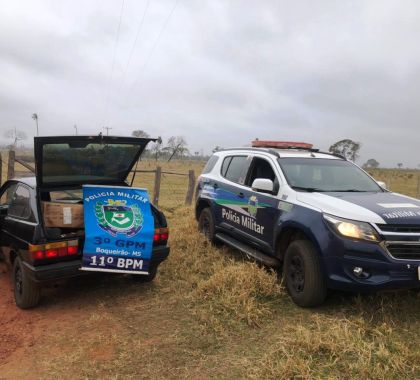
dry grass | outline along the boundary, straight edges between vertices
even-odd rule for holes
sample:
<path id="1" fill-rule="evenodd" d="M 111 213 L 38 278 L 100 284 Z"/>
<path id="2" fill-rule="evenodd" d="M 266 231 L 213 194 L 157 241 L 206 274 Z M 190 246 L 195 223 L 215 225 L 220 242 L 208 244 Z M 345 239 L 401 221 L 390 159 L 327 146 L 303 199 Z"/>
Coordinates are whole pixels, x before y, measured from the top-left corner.
<path id="1" fill-rule="evenodd" d="M 77 320 L 71 329 L 48 331 L 33 349 L 45 378 L 143 378 L 147 379 L 214 378 L 286 379 L 291 378 L 334 378 L 347 379 L 355 377 L 382 379 L 411 379 L 420 377 L 420 319 L 420 294 L 415 292 L 386 293 L 368 296 L 333 294 L 326 305 L 314 310 L 301 309 L 295 306 L 278 283 L 274 274 L 248 261 L 230 249 L 212 247 L 198 233 L 189 208 L 181 207 L 170 217 L 172 250 L 170 259 L 162 266 L 155 284 L 140 286 L 133 284 L 126 278 L 110 278 L 104 283 L 96 284 L 87 293 L 84 284 L 77 289 L 67 289 L 65 298 L 59 291 L 55 296 L 64 308 L 82 308 L 84 317 Z"/>
<path id="2" fill-rule="evenodd" d="M 172 248 L 169 260 L 162 265 L 155 283 L 142 285 L 132 283 L 128 277 L 109 276 L 103 279 L 71 281 L 66 285 L 52 290 L 39 309 L 41 313 L 52 315 L 50 327 L 28 348 L 19 366 L 28 366 L 28 357 L 34 358 L 30 369 L 43 378 L 89 379 L 96 378 L 119 379 L 123 378 L 168 379 L 192 378 L 197 379 L 217 378 L 228 379 L 244 378 L 259 379 L 320 378 L 349 379 L 353 377 L 383 379 L 420 379 L 420 293 L 407 291 L 361 296 L 333 293 L 323 307 L 312 310 L 299 309 L 289 299 L 275 274 L 247 260 L 231 249 L 211 246 L 198 234 L 192 208 L 183 206 L 187 182 L 186 177 L 164 176 L 162 184 L 161 205 L 169 220 L 171 231 L 170 243 Z M 164 169 L 185 172 L 192 168 L 198 173 L 204 163 L 191 162 L 162 164 Z M 138 176 L 134 184 L 153 190 L 153 175 Z M 141 167 L 148 170 L 154 167 L 154 162 L 142 162 Z M 409 178 L 393 185 L 406 189 Z M 70 315 L 70 321 L 63 325 L 62 318 Z M 380 180 L 382 171 L 374 175 Z"/>
<path id="3" fill-rule="evenodd" d="M 374 178 L 387 184 L 387 188 L 392 191 L 396 192 L 417 198 L 420 198 L 420 170 L 408 170 L 386 169 L 375 169 L 373 170 L 369 170 L 369 172 Z"/>

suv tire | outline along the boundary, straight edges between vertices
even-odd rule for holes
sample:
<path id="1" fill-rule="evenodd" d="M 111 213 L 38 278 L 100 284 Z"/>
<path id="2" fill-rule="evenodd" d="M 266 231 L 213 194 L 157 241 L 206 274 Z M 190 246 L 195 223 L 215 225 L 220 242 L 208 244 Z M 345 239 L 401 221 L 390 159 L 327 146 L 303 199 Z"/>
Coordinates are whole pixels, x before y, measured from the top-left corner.
<path id="1" fill-rule="evenodd" d="M 139 275 L 141 274 L 131 275 L 131 276 L 134 281 L 140 283 L 145 283 L 152 282 L 155 278 L 157 274 L 157 268 L 159 268 L 155 265 L 150 267 L 149 274 L 147 275 Z"/>
<path id="2" fill-rule="evenodd" d="M 306 240 L 296 240 L 289 245 L 286 251 L 284 263 L 284 277 L 287 290 L 293 301 L 298 305 L 302 307 L 313 307 L 321 305 L 325 301 L 327 293 L 326 281 L 321 269 L 319 257 L 312 244 Z"/>
<path id="3" fill-rule="evenodd" d="M 34 307 L 39 303 L 40 295 L 41 291 L 39 285 L 29 278 L 23 267 L 22 260 L 18 257 L 14 260 L 13 267 L 12 277 L 13 281 L 14 293 L 15 302 L 18 307 L 22 309 L 26 309 Z"/>
<path id="4" fill-rule="evenodd" d="M 198 223 L 198 229 L 212 244 L 216 244 L 215 231 L 215 224 L 213 215 L 210 208 L 207 207 L 202 210 L 199 216 Z"/>

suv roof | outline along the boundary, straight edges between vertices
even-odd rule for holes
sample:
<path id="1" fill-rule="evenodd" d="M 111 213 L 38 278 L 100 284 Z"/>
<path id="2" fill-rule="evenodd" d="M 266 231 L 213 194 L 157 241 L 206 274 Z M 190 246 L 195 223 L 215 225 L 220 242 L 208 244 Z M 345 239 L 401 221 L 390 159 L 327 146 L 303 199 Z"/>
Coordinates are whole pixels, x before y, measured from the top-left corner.
<path id="1" fill-rule="evenodd" d="M 289 157 L 314 158 L 338 159 L 345 160 L 345 157 L 329 152 L 322 152 L 317 149 L 295 148 L 268 148 L 246 147 L 236 147 L 232 148 L 228 148 L 220 150 L 214 153 L 225 152 L 240 151 L 261 152 L 271 154 L 278 158 Z"/>

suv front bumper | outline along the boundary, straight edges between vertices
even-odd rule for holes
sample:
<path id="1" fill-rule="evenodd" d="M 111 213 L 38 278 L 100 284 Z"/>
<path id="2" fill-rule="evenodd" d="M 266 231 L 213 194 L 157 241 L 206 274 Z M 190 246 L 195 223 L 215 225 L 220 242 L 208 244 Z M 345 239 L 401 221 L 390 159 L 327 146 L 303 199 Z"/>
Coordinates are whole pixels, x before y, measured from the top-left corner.
<path id="1" fill-rule="evenodd" d="M 341 241 L 344 243 L 339 250 L 343 254 L 323 256 L 324 268 L 327 275 L 328 287 L 334 289 L 362 292 L 374 291 L 387 289 L 420 288 L 419 270 L 420 264 L 420 260 L 397 260 L 390 256 L 380 244 L 361 242 L 357 242 L 346 239 Z M 358 275 L 356 268 L 357 268 L 363 273 Z"/>
<path id="2" fill-rule="evenodd" d="M 93 272 L 88 272 L 80 270 L 82 263 L 81 257 L 79 259 L 70 261 L 62 262 L 39 266 L 33 266 L 26 262 L 24 262 L 24 269 L 28 275 L 34 282 L 41 283 L 46 283 L 54 281 L 64 280 L 65 279 L 95 273 Z M 158 246 L 153 248 L 153 252 L 151 261 L 151 265 L 158 266 L 168 257 L 170 250 L 169 246 Z"/>

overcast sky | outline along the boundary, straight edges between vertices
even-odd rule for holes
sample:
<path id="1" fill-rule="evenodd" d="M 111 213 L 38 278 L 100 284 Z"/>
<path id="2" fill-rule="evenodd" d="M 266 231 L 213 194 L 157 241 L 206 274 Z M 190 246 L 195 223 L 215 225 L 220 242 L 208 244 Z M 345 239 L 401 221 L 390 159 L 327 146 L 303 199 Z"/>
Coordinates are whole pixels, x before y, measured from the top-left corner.
<path id="1" fill-rule="evenodd" d="M 40 135 L 74 134 L 76 123 L 80 134 L 98 134 L 104 126 L 110 126 L 112 135 L 129 135 L 133 129 L 143 129 L 153 136 L 184 135 L 192 152 L 202 150 L 207 153 L 215 146 L 243 146 L 255 138 L 306 141 L 325 150 L 338 139 L 349 138 L 363 143 L 359 164 L 374 156 L 383 166 L 395 166 L 398 161 L 413 167 L 420 164 L 420 1 L 298 1 L 170 0 L 12 1 L 0 0 L 0 134 L 15 126 L 28 134 L 27 145 L 36 131 L 31 115 L 35 112 L 39 114 Z"/>

